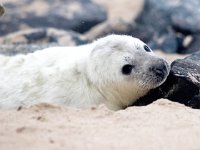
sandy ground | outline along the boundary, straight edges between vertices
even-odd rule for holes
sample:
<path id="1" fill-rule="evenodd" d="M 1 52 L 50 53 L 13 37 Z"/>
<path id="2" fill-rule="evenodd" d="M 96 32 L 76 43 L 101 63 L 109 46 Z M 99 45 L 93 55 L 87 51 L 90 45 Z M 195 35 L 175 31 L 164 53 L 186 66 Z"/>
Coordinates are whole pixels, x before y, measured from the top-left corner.
<path id="1" fill-rule="evenodd" d="M 120 149 L 131 150 L 135 149 L 139 150 L 148 149 L 152 150 L 196 150 L 200 150 L 200 110 L 195 110 L 179 104 L 162 99 L 155 102 L 147 106 L 140 107 L 136 106 L 128 108 L 128 109 L 115 112 L 106 109 L 103 105 L 96 108 L 94 107 L 90 109 L 84 110 L 72 108 L 68 108 L 46 104 L 41 104 L 33 106 L 29 108 L 24 108 L 17 110 L 10 110 L 4 111 L 0 110 L 0 150 L 66 150 L 73 149 L 78 150 L 82 149 L 101 150 L 122 150 Z M 177 58 L 182 58 L 185 56 L 177 55 L 167 55 L 160 52 L 155 52 L 170 61 L 171 61 Z"/>
<path id="2" fill-rule="evenodd" d="M 114 112 L 108 110 L 103 106 L 86 110 L 59 107 L 46 104 L 40 104 L 27 109 L 23 109 L 16 111 L 0 111 L 0 150 L 6 150 L 67 150 L 72 149 L 111 150 L 109 149 L 118 150 L 131 150 L 135 149 L 140 150 L 144 149 L 149 150 L 196 150 L 200 149 L 200 110 L 195 110 L 176 103 L 171 102 L 163 99 L 155 102 L 147 106 L 139 107 L 131 107 L 125 110 Z"/>

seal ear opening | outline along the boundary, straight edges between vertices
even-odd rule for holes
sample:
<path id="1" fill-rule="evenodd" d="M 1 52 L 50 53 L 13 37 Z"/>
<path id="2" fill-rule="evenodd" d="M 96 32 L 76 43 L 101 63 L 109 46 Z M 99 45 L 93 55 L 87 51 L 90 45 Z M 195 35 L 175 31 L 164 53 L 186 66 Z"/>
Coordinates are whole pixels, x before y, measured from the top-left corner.
<path id="1" fill-rule="evenodd" d="M 122 73 L 125 75 L 130 75 L 132 71 L 133 67 L 132 65 L 128 64 L 127 64 L 123 66 L 122 69 Z"/>

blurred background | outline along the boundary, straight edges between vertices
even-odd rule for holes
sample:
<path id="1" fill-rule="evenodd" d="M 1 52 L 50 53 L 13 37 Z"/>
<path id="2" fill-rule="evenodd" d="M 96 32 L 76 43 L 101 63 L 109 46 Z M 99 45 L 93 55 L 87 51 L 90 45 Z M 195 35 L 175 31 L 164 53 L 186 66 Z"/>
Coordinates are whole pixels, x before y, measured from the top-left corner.
<path id="1" fill-rule="evenodd" d="M 4 0 L 0 2 L 3 4 L 6 11 L 4 15 L 0 17 L 0 40 L 1 50 L 9 51 L 10 55 L 20 52 L 24 53 L 32 51 L 39 48 L 55 45 L 65 45 L 69 46 L 85 44 L 105 35 L 114 33 L 121 34 L 127 34 L 139 38 L 148 44 L 153 50 L 162 50 L 163 52 L 170 53 L 189 54 L 200 50 L 200 0 L 119 0 L 50 0 Z M 12 49 L 14 44 L 15 50 Z"/>

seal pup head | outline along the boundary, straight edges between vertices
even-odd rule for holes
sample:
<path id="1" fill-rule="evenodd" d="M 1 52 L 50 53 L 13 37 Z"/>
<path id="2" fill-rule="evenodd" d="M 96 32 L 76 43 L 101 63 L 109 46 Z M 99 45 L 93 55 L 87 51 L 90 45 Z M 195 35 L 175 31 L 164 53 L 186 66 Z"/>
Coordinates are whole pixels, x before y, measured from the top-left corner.
<path id="1" fill-rule="evenodd" d="M 151 89 L 155 88 L 162 84 L 166 79 L 169 73 L 170 68 L 167 62 L 155 55 L 149 47 L 145 43 L 138 39 L 130 36 L 122 35 L 109 35 L 94 42 L 93 47 L 88 64 L 88 73 L 89 78 L 103 96 L 108 107 L 117 110 L 126 107 L 134 102 L 139 98 L 147 93 Z"/>

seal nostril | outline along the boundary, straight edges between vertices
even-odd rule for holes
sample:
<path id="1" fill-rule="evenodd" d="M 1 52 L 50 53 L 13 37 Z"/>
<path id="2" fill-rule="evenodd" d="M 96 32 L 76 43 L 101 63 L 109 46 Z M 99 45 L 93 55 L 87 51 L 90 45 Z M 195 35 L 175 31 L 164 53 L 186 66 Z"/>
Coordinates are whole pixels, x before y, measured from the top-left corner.
<path id="1" fill-rule="evenodd" d="M 165 72 L 167 72 L 168 68 L 167 70 L 167 64 L 165 63 L 162 65 L 161 66 L 162 70 Z"/>
<path id="2" fill-rule="evenodd" d="M 163 78 L 164 76 L 164 69 L 158 68 L 156 68 L 155 71 L 156 76 Z"/>
<path id="3" fill-rule="evenodd" d="M 161 70 L 165 73 L 169 72 L 168 71 L 168 63 L 162 59 L 160 59 L 160 64 L 157 68 Z"/>
<path id="4" fill-rule="evenodd" d="M 156 76 L 162 78 L 164 78 L 166 73 L 167 73 L 167 66 L 164 64 L 160 64 L 162 65 L 157 65 L 150 68 L 150 69 L 154 74 Z"/>

